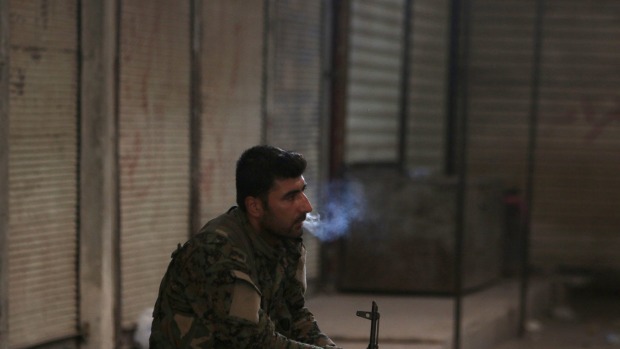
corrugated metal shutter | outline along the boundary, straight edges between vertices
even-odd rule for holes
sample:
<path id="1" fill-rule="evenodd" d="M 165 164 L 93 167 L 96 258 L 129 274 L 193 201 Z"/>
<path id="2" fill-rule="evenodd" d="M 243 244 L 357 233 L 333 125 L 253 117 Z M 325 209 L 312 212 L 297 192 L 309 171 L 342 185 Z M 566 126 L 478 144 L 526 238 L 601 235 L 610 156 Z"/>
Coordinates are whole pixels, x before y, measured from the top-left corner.
<path id="1" fill-rule="evenodd" d="M 318 205 L 318 192 L 320 167 L 323 163 L 319 157 L 322 124 L 321 111 L 322 55 L 322 1 L 286 0 L 271 2 L 269 12 L 268 49 L 266 103 L 266 142 L 285 149 L 302 153 L 309 163 L 304 176 L 309 184 L 307 194 L 312 202 Z M 305 241 L 308 252 L 308 279 L 318 278 L 318 265 L 319 249 L 317 240 L 306 234 Z"/>
<path id="2" fill-rule="evenodd" d="M 448 2 L 444 0 L 413 0 L 412 28 L 410 60 L 410 65 L 408 121 L 406 160 L 406 166 L 414 173 L 442 173 L 445 150 L 445 123 L 447 80 L 447 65 L 449 30 L 448 21 Z"/>
<path id="3" fill-rule="evenodd" d="M 396 162 L 398 158 L 399 126 L 399 111 L 400 85 L 402 72 L 403 26 L 404 0 L 351 0 L 351 19 L 347 95 L 347 110 L 345 136 L 345 163 L 349 164 L 363 162 Z"/>
<path id="4" fill-rule="evenodd" d="M 53 340 L 77 335 L 77 268 L 77 155 L 78 151 L 77 94 L 77 6 L 75 1 L 36 2 L 26 1 L 10 1 L 10 61 L 10 89 L 9 218 L 8 256 L 9 272 L 9 348 L 31 346 Z"/>
<path id="5" fill-rule="evenodd" d="M 620 125 L 618 92 L 620 88 L 620 25 L 616 19 L 620 4 L 611 0 L 593 2 L 582 0 L 546 0 L 544 14 L 538 126 L 532 217 L 531 257 L 534 264 L 551 267 L 559 265 L 600 268 L 618 268 L 620 264 L 620 238 L 617 234 L 620 224 L 615 203 L 620 193 Z M 469 86 L 469 170 L 471 176 L 495 176 L 503 179 L 505 186 L 524 190 L 527 167 L 528 123 L 532 82 L 532 71 L 536 1 L 508 1 L 476 0 L 472 8 Z"/>
<path id="6" fill-rule="evenodd" d="M 190 22 L 189 1 L 166 0 L 122 2 L 121 12 L 119 117 L 121 266 L 122 325 L 131 326 L 143 310 L 154 305 L 160 281 L 174 249 L 178 243 L 182 243 L 188 238 L 190 171 L 189 165 L 190 75 Z"/>
<path id="7" fill-rule="evenodd" d="M 470 22 L 466 24 L 469 28 L 470 39 L 463 38 L 469 45 L 467 80 L 468 132 L 467 144 L 468 180 L 478 188 L 499 186 L 499 190 L 515 189 L 525 194 L 528 167 L 529 127 L 531 96 L 533 86 L 532 71 L 534 57 L 536 0 L 508 0 L 499 2 L 491 0 L 476 0 L 471 3 Z M 465 231 L 466 245 L 469 238 L 488 243 L 488 238 L 499 235 L 501 248 L 496 248 L 496 253 L 488 254 L 488 245 L 475 254 L 478 260 L 482 256 L 500 257 L 506 272 L 513 272 L 520 255 L 520 228 L 512 220 L 505 224 L 499 234 L 484 234 L 486 238 L 479 238 L 481 229 Z M 476 212 L 475 206 L 468 206 L 466 220 L 470 220 L 469 212 Z M 477 192 L 468 187 L 468 202 Z M 498 201 L 489 207 L 500 205 Z M 483 212 L 489 212 L 488 206 Z M 498 267 L 502 263 L 493 263 Z"/>
<path id="8" fill-rule="evenodd" d="M 540 121 L 533 214 L 532 256 L 536 263 L 600 268 L 620 268 L 620 219 L 617 201 L 620 196 L 620 76 L 620 2 L 613 0 L 588 1 L 582 0 L 547 0 L 544 20 L 540 102 Z"/>
<path id="9" fill-rule="evenodd" d="M 261 142 L 262 131 L 261 104 L 263 34 L 263 1 L 219 0 L 203 2 L 202 72 L 202 98 L 203 110 L 201 138 L 201 164 L 200 191 L 202 224 L 222 213 L 235 204 L 236 195 L 235 184 L 235 162 L 244 150 Z"/>
<path id="10" fill-rule="evenodd" d="M 507 187 L 514 187 L 524 189 L 527 169 L 528 133 L 531 100 L 533 51 L 534 47 L 534 23 L 536 7 L 535 0 L 510 0 L 498 2 L 491 0 L 478 0 L 473 2 L 471 13 L 470 31 L 471 35 L 468 80 L 469 109 L 468 114 L 469 133 L 468 138 L 468 162 L 470 177 L 494 177 L 501 178 Z"/>

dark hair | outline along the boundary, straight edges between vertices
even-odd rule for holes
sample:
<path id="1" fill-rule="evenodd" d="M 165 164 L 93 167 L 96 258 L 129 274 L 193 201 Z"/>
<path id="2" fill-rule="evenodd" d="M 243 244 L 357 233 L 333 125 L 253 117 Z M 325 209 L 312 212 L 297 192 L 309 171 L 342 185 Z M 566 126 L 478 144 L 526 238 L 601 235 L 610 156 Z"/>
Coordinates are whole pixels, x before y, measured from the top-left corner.
<path id="1" fill-rule="evenodd" d="M 307 165 L 305 158 L 299 153 L 284 150 L 273 146 L 265 145 L 259 145 L 248 149 L 242 154 L 237 162 L 236 169 L 236 200 L 239 207 L 245 211 L 245 198 L 249 196 L 258 197 L 266 203 L 268 192 L 272 187 L 276 179 L 286 179 L 298 177 L 302 175 Z"/>

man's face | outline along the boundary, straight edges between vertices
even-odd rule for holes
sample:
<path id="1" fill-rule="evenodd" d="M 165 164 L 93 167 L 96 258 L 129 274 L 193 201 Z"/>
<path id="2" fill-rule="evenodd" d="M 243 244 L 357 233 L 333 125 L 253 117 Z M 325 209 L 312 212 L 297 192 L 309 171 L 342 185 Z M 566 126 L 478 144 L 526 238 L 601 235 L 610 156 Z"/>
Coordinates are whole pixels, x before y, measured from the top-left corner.
<path id="1" fill-rule="evenodd" d="M 307 214 L 313 209 L 309 201 L 304 192 L 306 187 L 306 183 L 302 175 L 296 178 L 275 180 L 273 188 L 269 192 L 267 198 L 267 204 L 260 222 L 262 229 L 280 237 L 291 238 L 301 237 L 302 233 L 302 226 Z"/>

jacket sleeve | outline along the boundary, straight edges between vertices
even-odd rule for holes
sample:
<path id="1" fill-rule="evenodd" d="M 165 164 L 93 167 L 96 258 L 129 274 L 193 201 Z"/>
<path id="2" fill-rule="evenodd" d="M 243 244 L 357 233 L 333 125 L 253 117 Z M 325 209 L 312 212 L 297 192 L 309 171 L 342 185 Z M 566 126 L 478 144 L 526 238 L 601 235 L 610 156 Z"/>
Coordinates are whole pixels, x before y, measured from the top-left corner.
<path id="1" fill-rule="evenodd" d="M 289 273 L 286 292 L 286 298 L 292 314 L 293 326 L 292 333 L 292 337 L 302 342 L 328 348 L 338 348 L 334 342 L 324 333 L 320 330 L 317 322 L 313 314 L 305 305 L 306 277 L 306 267 L 305 263 L 306 255 L 306 249 L 301 243 L 297 248 L 299 252 L 295 255 L 299 257 L 293 263 L 294 268 Z"/>

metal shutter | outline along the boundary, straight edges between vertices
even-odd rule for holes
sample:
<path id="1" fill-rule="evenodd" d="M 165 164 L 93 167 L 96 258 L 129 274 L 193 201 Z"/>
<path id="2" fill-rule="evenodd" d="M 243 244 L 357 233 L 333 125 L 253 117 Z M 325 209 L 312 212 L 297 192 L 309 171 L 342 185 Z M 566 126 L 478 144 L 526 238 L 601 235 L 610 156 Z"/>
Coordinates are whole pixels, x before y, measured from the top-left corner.
<path id="1" fill-rule="evenodd" d="M 235 184 L 235 169 L 236 161 L 243 151 L 249 147 L 260 143 L 262 131 L 261 104 L 263 34 L 263 1 L 221 0 L 203 2 L 202 19 L 203 23 L 202 56 L 202 111 L 200 190 L 202 223 L 222 213 L 235 204 L 236 195 Z"/>
<path id="2" fill-rule="evenodd" d="M 507 187 L 514 187 L 524 189 L 527 166 L 527 154 L 532 81 L 532 65 L 534 54 L 534 24 L 536 5 L 534 0 L 508 0 L 499 2 L 491 0 L 477 0 L 472 3 L 470 30 L 471 34 L 468 81 L 468 94 L 469 100 L 468 171 L 472 177 L 494 177 L 501 178 Z"/>
<path id="3" fill-rule="evenodd" d="M 597 268 L 620 268 L 620 220 L 617 201 L 620 196 L 620 100 L 618 93 L 620 89 L 620 3 L 615 0 L 588 1 L 582 0 L 547 0 L 544 19 L 541 77 L 539 134 L 533 214 L 532 258 L 536 263 Z"/>
<path id="4" fill-rule="evenodd" d="M 406 165 L 414 174 L 435 173 L 442 173 L 445 155 L 445 129 L 447 65 L 449 30 L 448 21 L 448 2 L 444 0 L 413 0 L 412 28 L 410 61 L 410 65 L 408 123 L 406 158 Z"/>
<path id="5" fill-rule="evenodd" d="M 398 162 L 400 81 L 402 73 L 402 49 L 404 0 L 351 0 L 351 18 L 348 78 L 347 87 L 347 111 L 345 133 L 345 163 L 349 164 L 359 162 Z"/>
<path id="6" fill-rule="evenodd" d="M 620 5 L 612 0 L 594 2 L 582 0 L 546 0 L 543 21 L 542 52 L 534 192 L 533 196 L 531 253 L 533 264 L 552 267 L 559 265 L 600 268 L 618 268 L 620 264 L 618 229 L 620 225 L 615 202 L 620 193 L 620 181 L 617 175 L 620 171 L 620 128 L 617 93 L 620 83 L 617 73 L 620 69 L 620 26 L 616 18 Z M 527 165 L 528 122 L 531 99 L 534 28 L 536 1 L 507 1 L 477 0 L 472 3 L 472 10 L 469 85 L 469 172 L 473 177 L 494 176 L 501 178 L 506 186 L 524 190 Z"/>
<path id="7" fill-rule="evenodd" d="M 270 2 L 268 25 L 268 43 L 266 105 L 266 142 L 284 149 L 296 151 L 302 153 L 309 163 L 304 176 L 309 184 L 307 194 L 314 205 L 318 204 L 318 189 L 321 179 L 319 175 L 323 163 L 319 157 L 322 125 L 321 105 L 322 63 L 322 1 L 291 0 Z M 304 239 L 308 252 L 308 279 L 318 278 L 318 241 L 307 234 Z"/>
<path id="8" fill-rule="evenodd" d="M 160 281 L 174 249 L 178 243 L 182 243 L 188 238 L 190 171 L 189 165 L 190 75 L 190 22 L 189 1 L 165 0 L 145 0 L 141 1 L 124 1 L 121 5 L 119 115 L 121 267 L 122 326 L 131 326 L 143 310 L 154 305 Z"/>
<path id="9" fill-rule="evenodd" d="M 10 65 L 9 178 L 9 234 L 8 238 L 9 290 L 9 348 L 32 346 L 54 340 L 77 335 L 77 276 L 76 272 L 77 254 L 77 157 L 78 152 L 77 93 L 77 5 L 75 1 L 36 2 L 30 1 L 10 1 Z"/>

